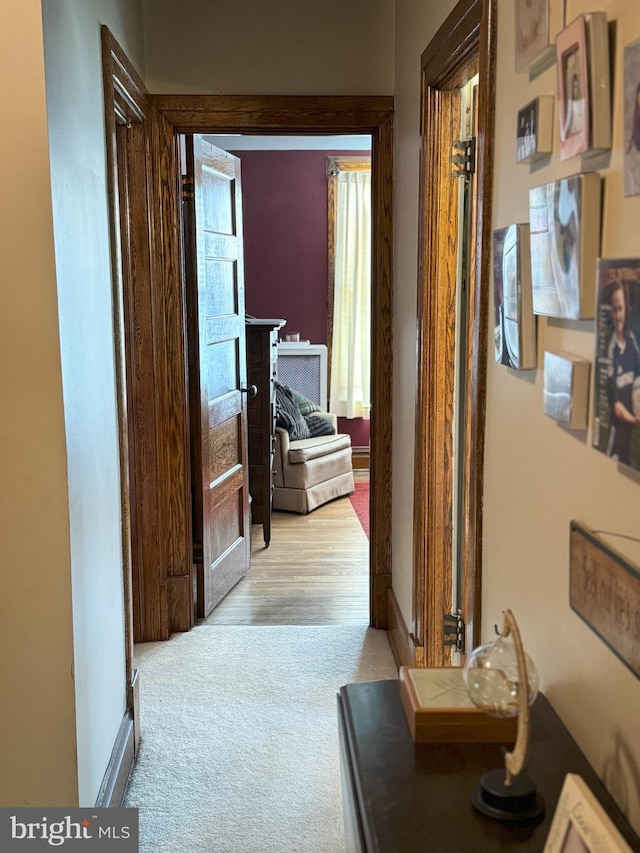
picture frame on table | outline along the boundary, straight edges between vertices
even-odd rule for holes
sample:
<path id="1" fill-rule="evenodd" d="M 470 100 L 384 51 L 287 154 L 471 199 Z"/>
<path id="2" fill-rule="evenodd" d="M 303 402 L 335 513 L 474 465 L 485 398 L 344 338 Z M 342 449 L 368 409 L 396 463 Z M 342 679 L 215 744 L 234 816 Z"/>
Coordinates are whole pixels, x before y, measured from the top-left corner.
<path id="1" fill-rule="evenodd" d="M 594 371 L 593 427 L 592 440 L 593 447 L 611 458 L 640 472 L 640 258 L 615 259 L 599 258 L 597 264 L 596 344 Z"/>
<path id="2" fill-rule="evenodd" d="M 580 776 L 568 773 L 565 779 L 544 848 L 544 853 L 632 853 L 631 849 L 613 823 L 600 803 Z"/>

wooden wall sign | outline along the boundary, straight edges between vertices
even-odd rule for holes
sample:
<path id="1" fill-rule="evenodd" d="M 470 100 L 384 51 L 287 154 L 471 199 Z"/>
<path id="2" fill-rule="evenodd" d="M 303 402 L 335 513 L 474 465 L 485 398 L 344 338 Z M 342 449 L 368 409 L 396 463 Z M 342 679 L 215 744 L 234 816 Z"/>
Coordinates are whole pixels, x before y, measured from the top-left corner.
<path id="1" fill-rule="evenodd" d="M 611 649 L 636 676 L 640 678 L 640 570 L 603 543 L 573 520 L 570 527 L 570 606 Z"/>

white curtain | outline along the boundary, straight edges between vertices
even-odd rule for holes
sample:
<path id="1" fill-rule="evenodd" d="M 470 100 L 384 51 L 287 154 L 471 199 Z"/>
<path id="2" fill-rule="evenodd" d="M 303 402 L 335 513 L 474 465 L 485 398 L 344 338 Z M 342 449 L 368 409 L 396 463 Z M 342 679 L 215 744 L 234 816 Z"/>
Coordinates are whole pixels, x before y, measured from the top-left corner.
<path id="1" fill-rule="evenodd" d="M 333 326 L 331 365 L 330 410 L 340 417 L 370 419 L 371 288 L 371 176 L 370 172 L 340 171 L 338 176 Z"/>

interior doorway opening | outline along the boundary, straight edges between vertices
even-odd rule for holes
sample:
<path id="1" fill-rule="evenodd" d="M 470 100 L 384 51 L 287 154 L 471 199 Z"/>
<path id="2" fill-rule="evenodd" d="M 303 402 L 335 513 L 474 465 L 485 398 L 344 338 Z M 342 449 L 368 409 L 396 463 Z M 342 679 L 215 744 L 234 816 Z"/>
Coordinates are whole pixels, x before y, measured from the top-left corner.
<path id="1" fill-rule="evenodd" d="M 416 662 L 430 666 L 449 666 L 478 644 L 480 638 L 483 458 L 491 226 L 492 150 L 494 115 L 495 45 L 495 0 L 460 0 L 422 55 L 421 193 L 418 316 L 419 341 L 418 382 L 427 391 L 419 401 L 416 422 L 416 462 L 414 540 L 414 594 L 413 631 Z"/>
<path id="2" fill-rule="evenodd" d="M 260 426 L 252 417 L 252 406 L 260 408 L 261 374 L 251 368 L 252 339 L 261 334 L 261 323 L 274 324 L 278 355 L 278 380 L 313 398 L 324 410 L 330 409 L 332 334 L 334 321 L 335 221 L 331 219 L 333 169 L 337 158 L 341 163 L 368 162 L 371 170 L 371 135 L 263 136 L 206 134 L 203 139 L 240 160 L 244 254 L 244 298 L 247 326 L 248 387 L 260 388 L 255 399 L 249 399 L 249 477 L 251 485 L 259 455 L 252 451 L 252 443 L 260 442 Z M 267 499 L 262 497 L 265 474 L 259 471 L 252 488 L 252 568 L 205 619 L 208 624 L 360 624 L 369 622 L 369 507 L 370 421 L 366 418 L 338 418 L 337 434 L 350 436 L 356 492 L 351 498 L 337 498 L 312 510 L 308 517 L 276 509 L 266 531 Z M 324 359 L 325 387 L 315 391 L 317 353 Z M 183 185 L 189 188 L 188 165 L 182 152 Z M 187 299 L 189 305 L 190 272 L 188 263 L 185 270 Z M 368 337 L 366 369 L 370 372 L 371 341 Z M 369 234 L 368 265 L 371 270 L 371 239 Z M 189 236 L 183 236 L 186 259 Z M 186 135 L 182 135 L 180 149 L 184 152 Z M 186 223 L 191 218 L 187 208 L 183 208 Z M 305 364 L 310 366 L 311 378 L 307 377 Z M 194 503 L 194 519 L 200 514 Z"/>

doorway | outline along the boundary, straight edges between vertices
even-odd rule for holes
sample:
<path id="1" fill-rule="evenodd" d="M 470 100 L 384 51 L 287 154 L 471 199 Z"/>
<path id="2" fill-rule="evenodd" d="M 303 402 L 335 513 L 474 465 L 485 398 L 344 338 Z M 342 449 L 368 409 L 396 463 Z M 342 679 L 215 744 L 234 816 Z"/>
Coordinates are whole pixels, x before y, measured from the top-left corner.
<path id="1" fill-rule="evenodd" d="M 252 558 L 249 572 L 210 613 L 197 612 L 206 624 L 369 624 L 369 541 L 357 514 L 369 495 L 369 420 L 341 403 L 340 394 L 330 405 L 331 379 L 332 344 L 336 203 L 340 196 L 340 222 L 346 211 L 355 220 L 339 245 L 341 283 L 361 280 L 356 306 L 365 305 L 356 322 L 338 324 L 342 313 L 335 314 L 337 333 L 353 328 L 359 333 L 347 342 L 358 352 L 366 340 L 362 371 L 369 377 L 371 349 L 369 326 L 371 250 L 370 217 L 371 136 L 367 135 L 206 135 L 202 139 L 239 161 L 244 239 L 244 301 L 247 318 L 247 385 L 255 384 L 258 393 L 248 401 L 249 441 L 249 475 L 253 529 Z M 270 436 L 263 435 L 271 417 L 264 371 L 274 344 L 278 357 L 275 363 L 278 381 L 311 399 L 320 409 L 345 416 L 338 419 L 337 432 L 350 437 L 356 467 L 356 494 L 346 498 L 346 486 L 328 506 L 326 499 L 310 513 L 285 512 L 276 487 L 273 497 L 274 511 L 271 516 L 269 498 L 262 495 L 268 471 L 279 468 L 280 441 L 276 441 L 276 459 L 269 461 Z M 370 402 L 369 384 L 352 388 L 352 400 Z M 187 155 L 182 182 L 191 197 L 190 159 Z M 337 187 L 336 163 L 349 175 L 346 186 Z M 193 275 L 186 274 L 187 296 L 193 293 Z M 192 242 L 185 232 L 185 261 Z M 186 219 L 194 200 L 184 199 Z M 352 177 L 364 186 L 354 192 Z M 349 363 L 361 362 L 355 351 Z M 364 265 L 368 275 L 357 275 Z"/>
<path id="2" fill-rule="evenodd" d="M 414 541 L 414 597 L 413 630 L 417 663 L 433 666 L 452 665 L 454 649 L 460 654 L 478 644 L 480 632 L 484 404 L 486 385 L 491 218 L 493 99 L 495 72 L 495 0 L 461 0 L 422 55 L 421 191 L 418 308 L 419 349 L 418 384 L 428 391 L 420 398 L 416 418 L 416 464 Z M 478 75 L 477 89 L 477 130 L 469 134 L 462 132 L 467 105 L 474 105 L 474 76 Z M 462 177 L 452 176 L 455 160 L 461 164 Z"/>
<path id="3" fill-rule="evenodd" d="M 387 628 L 387 596 L 391 583 L 391 353 L 393 100 L 389 97 L 150 96 L 115 39 L 103 28 L 105 105 L 109 128 L 117 115 L 126 115 L 127 104 L 136 105 L 135 122 L 140 125 L 139 191 L 127 201 L 132 225 L 145 240 L 139 250 L 148 261 L 149 275 L 132 283 L 116 283 L 114 293 L 123 308 L 115 335 L 124 345 L 117 347 L 122 405 L 121 438 L 128 450 L 122 457 L 124 489 L 137 477 L 141 488 L 127 494 L 131 521 L 131 560 L 125 569 L 125 585 L 130 583 L 133 639 L 138 642 L 162 640 L 193 625 L 193 556 L 192 552 L 185 300 L 181 269 L 180 222 L 180 172 L 178 140 L 179 133 L 242 133 L 246 134 L 299 133 L 370 133 L 372 137 L 375 220 L 373 225 L 372 346 L 371 527 L 369 624 L 379 628 Z M 111 181 L 114 188 L 111 218 L 116 221 L 118 207 L 117 170 L 112 160 Z M 132 301 L 139 313 L 133 324 L 123 318 Z M 120 266 L 119 239 L 114 239 L 114 270 Z M 112 152 L 112 136 L 108 135 L 108 152 Z"/>

